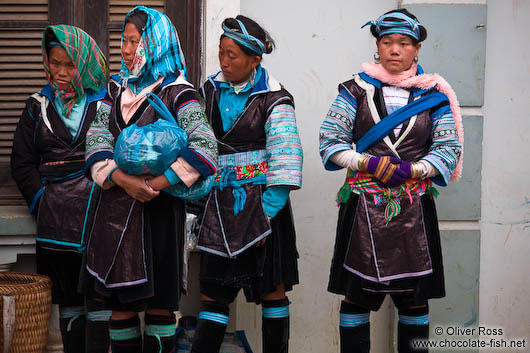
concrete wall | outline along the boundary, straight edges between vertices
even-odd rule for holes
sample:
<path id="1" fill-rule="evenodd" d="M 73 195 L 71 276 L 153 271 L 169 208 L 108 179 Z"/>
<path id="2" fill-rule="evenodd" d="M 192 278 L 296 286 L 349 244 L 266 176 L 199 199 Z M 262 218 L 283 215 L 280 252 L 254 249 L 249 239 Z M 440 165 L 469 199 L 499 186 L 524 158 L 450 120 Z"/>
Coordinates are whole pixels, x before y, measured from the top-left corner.
<path id="1" fill-rule="evenodd" d="M 372 59 L 375 48 L 375 42 L 366 28 L 361 31 L 360 26 L 383 12 L 396 7 L 398 3 L 394 0 L 374 1 L 338 1 L 332 3 L 313 0 L 279 1 L 242 0 L 240 4 L 240 12 L 255 19 L 269 31 L 276 42 L 278 48 L 272 54 L 264 56 L 263 64 L 295 97 L 297 119 L 304 150 L 304 187 L 292 194 L 300 258 L 300 283 L 290 295 L 292 324 L 290 345 L 292 352 L 338 352 L 338 313 L 340 298 L 326 291 L 338 209 L 334 200 L 338 189 L 343 182 L 344 172 L 324 172 L 318 151 L 318 129 L 337 92 L 337 85 L 359 70 L 360 63 Z M 245 329 L 253 347 L 257 352 L 261 352 L 261 308 L 247 304 L 240 298 L 237 305 L 237 327 Z M 382 318 L 374 321 L 374 329 L 383 326 L 381 338 L 373 341 L 374 352 L 389 352 L 388 328 L 390 324 L 390 311 L 384 310 L 378 315 Z M 218 38 L 212 36 L 214 43 L 206 42 L 206 47 L 217 50 Z M 207 33 L 214 32 L 209 23 L 205 23 Z M 209 74 L 218 70 L 217 65 Z M 206 58 L 214 58 L 209 52 Z M 213 68 L 208 61 L 205 66 Z M 216 2 L 211 0 L 207 4 Z"/>
<path id="2" fill-rule="evenodd" d="M 278 44 L 274 54 L 264 56 L 263 63 L 295 96 L 297 117 L 305 155 L 303 189 L 292 194 L 300 255 L 300 285 L 290 294 L 292 322 L 291 352 L 338 352 L 338 308 L 341 299 L 326 292 L 326 288 L 334 238 L 337 209 L 334 205 L 335 194 L 343 179 L 343 172 L 330 173 L 323 170 L 318 153 L 318 128 L 336 93 L 336 86 L 357 71 L 361 62 L 371 60 L 376 47 L 368 30 L 358 28 L 383 12 L 398 6 L 433 4 L 488 4 L 486 67 L 484 107 L 464 107 L 464 115 L 483 117 L 482 192 L 480 221 L 442 221 L 441 228 L 449 237 L 447 242 L 455 240 L 454 229 L 480 232 L 480 307 L 479 325 L 504 328 L 504 338 L 530 338 L 529 272 L 524 271 L 530 254 L 530 183 L 523 181 L 529 173 L 529 139 L 526 134 L 530 127 L 524 104 L 529 102 L 530 46 L 527 39 L 530 25 L 525 19 L 530 15 L 530 1 L 427 1 L 423 0 L 335 1 L 331 4 L 315 0 L 269 1 L 248 0 L 238 1 L 207 0 L 205 17 L 215 21 L 205 21 L 206 75 L 218 71 L 216 54 L 221 17 L 234 16 L 238 11 L 255 19 L 269 31 Z M 261 308 L 248 304 L 240 297 L 237 302 L 236 327 L 247 331 L 253 347 L 260 353 Z M 384 309 L 372 320 L 376 332 L 372 352 L 391 352 L 392 339 L 387 336 L 393 318 L 387 302 Z"/>
<path id="3" fill-rule="evenodd" d="M 519 338 L 526 337 L 527 350 L 530 338 L 530 273 L 528 264 L 530 257 L 530 183 L 528 179 L 530 172 L 530 121 L 528 113 L 528 105 L 530 101 L 530 45 L 527 37 L 530 32 L 530 1 L 488 1 L 488 13 L 484 121 L 484 139 L 482 199 L 480 297 L 480 325 L 503 328 L 505 337 Z"/>

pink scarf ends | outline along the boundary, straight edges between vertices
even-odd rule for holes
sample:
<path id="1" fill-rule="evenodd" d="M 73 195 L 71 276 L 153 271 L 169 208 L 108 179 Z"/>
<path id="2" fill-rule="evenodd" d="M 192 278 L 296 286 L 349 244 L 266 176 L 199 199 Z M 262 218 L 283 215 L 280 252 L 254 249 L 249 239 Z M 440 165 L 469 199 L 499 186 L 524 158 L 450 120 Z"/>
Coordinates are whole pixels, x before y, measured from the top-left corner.
<path id="1" fill-rule="evenodd" d="M 426 74 L 416 75 L 417 71 L 417 65 L 413 64 L 411 68 L 398 74 L 390 74 L 381 64 L 371 63 L 362 63 L 361 70 L 370 76 L 384 83 L 403 88 L 407 88 L 414 87 L 422 89 L 428 89 L 435 86 L 438 91 L 444 94 L 448 97 L 450 103 L 450 107 L 454 118 L 459 142 L 462 146 L 461 154 L 454 172 L 451 177 L 451 181 L 457 181 L 461 176 L 463 165 L 463 152 L 464 135 L 462 119 L 460 108 L 457 97 L 454 91 L 447 81 L 438 74 Z"/>

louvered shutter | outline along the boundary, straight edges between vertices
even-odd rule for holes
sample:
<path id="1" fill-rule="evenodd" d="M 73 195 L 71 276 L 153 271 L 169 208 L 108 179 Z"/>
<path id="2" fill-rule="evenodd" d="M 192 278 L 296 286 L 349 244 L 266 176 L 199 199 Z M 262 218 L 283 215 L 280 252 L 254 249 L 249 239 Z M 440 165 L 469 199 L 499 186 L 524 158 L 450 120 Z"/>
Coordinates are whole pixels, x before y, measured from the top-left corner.
<path id="1" fill-rule="evenodd" d="M 23 200 L 9 174 L 9 161 L 12 145 L 13 135 L 26 99 L 33 93 L 39 91 L 43 85 L 47 83 L 42 65 L 41 38 L 44 27 L 49 23 L 48 8 L 48 0 L 34 0 L 14 1 L 0 0 L 0 205 L 23 204 Z"/>
<path id="2" fill-rule="evenodd" d="M 25 204 L 14 182 L 10 177 L 9 162 L 12 145 L 13 135 L 26 99 L 32 94 L 38 91 L 47 83 L 42 65 L 41 42 L 42 31 L 47 25 L 59 23 L 72 24 L 83 28 L 97 40 L 103 50 L 107 52 L 112 74 L 117 73 L 121 65 L 120 41 L 122 21 L 126 13 L 136 5 L 144 5 L 166 13 L 177 27 L 187 61 L 190 80 L 197 85 L 200 74 L 200 12 L 202 0 L 139 0 L 135 1 L 121 0 L 0 0 L 0 205 L 20 205 Z M 94 15 L 103 10 L 104 14 Z"/>

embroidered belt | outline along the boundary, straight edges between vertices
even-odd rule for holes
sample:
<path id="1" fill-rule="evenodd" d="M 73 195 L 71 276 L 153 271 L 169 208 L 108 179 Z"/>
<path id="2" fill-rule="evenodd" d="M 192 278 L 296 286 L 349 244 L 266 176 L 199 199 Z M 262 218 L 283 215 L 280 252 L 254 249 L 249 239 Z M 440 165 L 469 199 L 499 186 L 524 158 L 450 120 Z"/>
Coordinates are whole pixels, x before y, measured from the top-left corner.
<path id="1" fill-rule="evenodd" d="M 262 185 L 266 184 L 266 174 L 268 170 L 268 165 L 266 159 L 266 150 L 256 150 L 254 151 L 242 152 L 223 155 L 219 155 L 219 169 L 214 178 L 215 182 L 213 187 L 220 190 L 226 187 L 233 187 L 234 203 L 234 216 L 243 210 L 246 200 L 246 192 L 242 186 L 246 184 L 258 185 Z"/>
<path id="2" fill-rule="evenodd" d="M 424 180 L 416 179 L 410 179 L 398 186 L 394 187 L 384 187 L 379 184 L 374 176 L 365 172 L 355 172 L 348 168 L 346 179 L 343 185 L 337 195 L 337 204 L 346 203 L 353 192 L 358 194 L 365 193 L 372 195 L 376 206 L 386 205 L 385 210 L 385 221 L 387 224 L 400 213 L 401 209 L 400 200 L 407 198 L 412 205 L 413 199 L 412 194 L 416 194 L 418 197 L 424 194 L 429 194 L 435 197 L 438 195 L 438 191 L 432 186 L 432 182 L 428 179 Z"/>

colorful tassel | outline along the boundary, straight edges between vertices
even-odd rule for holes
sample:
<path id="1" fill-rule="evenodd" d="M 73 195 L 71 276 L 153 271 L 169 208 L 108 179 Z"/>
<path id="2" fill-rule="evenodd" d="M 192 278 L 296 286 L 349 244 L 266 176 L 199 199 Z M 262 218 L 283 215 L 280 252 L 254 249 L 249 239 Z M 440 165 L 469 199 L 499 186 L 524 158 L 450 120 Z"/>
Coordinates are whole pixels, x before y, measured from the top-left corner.
<path id="1" fill-rule="evenodd" d="M 398 199 L 393 198 L 388 201 L 388 202 L 385 209 L 385 224 L 387 224 L 394 218 L 400 214 L 401 210 L 400 200 Z"/>

